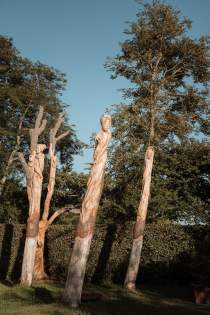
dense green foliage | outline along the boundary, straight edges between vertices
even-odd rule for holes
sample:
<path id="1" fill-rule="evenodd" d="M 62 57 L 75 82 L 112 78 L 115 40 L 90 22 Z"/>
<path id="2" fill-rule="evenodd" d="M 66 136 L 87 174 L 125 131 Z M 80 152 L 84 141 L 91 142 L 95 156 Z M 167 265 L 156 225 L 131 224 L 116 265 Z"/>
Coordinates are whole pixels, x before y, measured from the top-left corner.
<path id="1" fill-rule="evenodd" d="M 0 107 L 1 123 L 0 130 L 1 140 L 0 144 L 1 160 L 1 173 L 6 163 L 8 154 L 12 151 L 16 143 L 16 137 L 20 120 L 24 114 L 23 127 L 20 132 L 22 136 L 22 146 L 26 151 L 28 147 L 28 128 L 31 127 L 36 115 L 39 106 L 44 106 L 45 113 L 45 117 L 48 121 L 48 130 L 56 118 L 58 113 L 63 111 L 67 108 L 61 101 L 60 96 L 65 87 L 66 80 L 64 74 L 50 67 L 39 62 L 35 63 L 21 56 L 14 46 L 12 40 L 0 35 Z M 72 161 L 72 154 L 77 152 L 80 146 L 74 131 L 66 118 L 66 121 L 60 132 L 64 130 L 70 129 L 71 133 L 64 141 L 60 142 L 59 150 L 61 154 L 60 161 L 67 165 L 71 165 Z"/>
<path id="2" fill-rule="evenodd" d="M 192 223 L 209 222 L 210 218 L 210 203 L 209 199 L 210 183 L 210 144 L 206 141 L 197 141 L 193 140 L 182 144 L 178 144 L 173 142 L 162 145 L 156 149 L 151 190 L 151 196 L 149 206 L 148 218 L 149 222 L 167 218 L 171 220 L 186 221 Z M 141 179 L 143 170 L 144 154 L 143 150 L 132 151 L 121 151 L 120 156 L 115 152 L 118 156 L 113 156 L 116 162 L 111 178 L 107 178 L 106 187 L 103 200 L 103 210 L 99 213 L 101 222 L 105 220 L 111 222 L 123 222 L 135 219 L 136 211 L 139 202 L 141 187 Z"/>
<path id="3" fill-rule="evenodd" d="M 199 226 L 195 227 L 186 227 L 165 222 L 160 222 L 157 224 L 148 224 L 146 228 L 145 239 L 142 256 L 141 274 L 139 274 L 138 283 L 146 281 L 155 282 L 170 282 L 187 283 L 198 282 L 209 285 L 210 275 L 208 268 L 210 260 L 210 243 L 208 227 Z M 109 282 L 122 283 L 126 271 L 132 238 L 132 222 L 126 226 L 118 226 L 112 225 L 104 226 L 98 225 L 96 228 L 94 238 L 91 246 L 91 250 L 86 273 L 86 281 L 101 282 Z M 47 233 L 46 250 L 45 254 L 47 270 L 51 277 L 55 279 L 65 280 L 71 249 L 73 244 L 75 228 L 75 224 L 68 225 L 52 225 Z M 0 270 L 1 278 L 15 279 L 19 278 L 25 234 L 24 226 L 20 225 L 0 225 L 0 243 L 1 261 L 5 261 Z"/>
<path id="4" fill-rule="evenodd" d="M 208 194 L 210 182 L 209 164 L 210 150 L 209 137 L 210 127 L 209 120 L 210 116 L 209 101 L 210 60 L 209 49 L 209 37 L 203 37 L 196 39 L 190 37 L 189 30 L 191 23 L 188 19 L 180 17 L 180 13 L 170 6 L 159 1 L 154 1 L 149 4 L 142 5 L 138 13 L 136 22 L 130 23 L 129 28 L 126 32 L 127 38 L 120 46 L 120 53 L 114 58 L 108 60 L 106 66 L 112 73 L 112 79 L 121 76 L 127 78 L 131 84 L 129 89 L 123 90 L 127 103 L 114 106 L 111 112 L 113 120 L 113 145 L 111 149 L 109 169 L 110 179 L 104 204 L 107 215 L 110 219 L 116 209 L 115 217 L 130 220 L 135 212 L 139 201 L 144 155 L 146 148 L 149 144 L 155 146 L 155 157 L 152 182 L 151 201 L 148 214 L 151 221 L 166 217 L 173 220 L 202 221 L 209 221 L 209 201 Z"/>

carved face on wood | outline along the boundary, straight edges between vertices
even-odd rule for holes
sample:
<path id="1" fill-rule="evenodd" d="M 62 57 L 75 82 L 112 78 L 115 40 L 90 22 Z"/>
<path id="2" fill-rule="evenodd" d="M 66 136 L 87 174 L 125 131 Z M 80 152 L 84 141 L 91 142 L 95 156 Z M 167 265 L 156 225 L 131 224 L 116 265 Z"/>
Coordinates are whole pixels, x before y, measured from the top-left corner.
<path id="1" fill-rule="evenodd" d="M 38 144 L 37 147 L 37 152 L 36 150 L 37 154 L 41 153 L 46 149 L 46 145 L 44 144 Z"/>
<path id="2" fill-rule="evenodd" d="M 103 115 L 101 118 L 100 123 L 101 121 L 102 130 L 105 132 L 107 132 L 109 129 L 111 125 L 111 116 L 107 115 Z"/>

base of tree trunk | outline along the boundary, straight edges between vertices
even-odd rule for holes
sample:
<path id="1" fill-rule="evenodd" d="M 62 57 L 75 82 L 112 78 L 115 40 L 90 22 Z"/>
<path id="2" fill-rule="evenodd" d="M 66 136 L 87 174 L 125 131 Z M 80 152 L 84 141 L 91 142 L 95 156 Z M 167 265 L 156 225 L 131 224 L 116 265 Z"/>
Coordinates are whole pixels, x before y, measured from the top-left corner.
<path id="1" fill-rule="evenodd" d="M 33 279 L 33 280 L 37 281 L 41 281 L 48 280 L 49 279 L 48 275 L 44 272 L 45 273 L 41 273 L 37 274 L 39 273 L 34 274 Z"/>
<path id="2" fill-rule="evenodd" d="M 21 279 L 21 283 L 20 281 L 21 286 L 31 286 L 33 278 L 33 273 L 35 257 L 37 242 L 37 237 L 33 238 L 29 237 L 26 237 L 25 243 L 23 261 L 22 266 Z"/>
<path id="3" fill-rule="evenodd" d="M 81 302 L 81 297 L 83 284 L 85 273 L 86 266 L 90 248 L 92 238 L 92 234 L 89 235 L 83 238 L 77 236 L 75 240 L 73 250 L 71 255 L 70 262 L 67 279 L 64 292 L 63 295 L 62 300 L 64 303 L 69 305 L 74 308 L 78 307 Z"/>
<path id="4" fill-rule="evenodd" d="M 128 269 L 127 272 L 124 284 L 124 287 L 128 290 L 133 291 L 136 289 L 135 285 L 138 272 L 142 249 L 143 241 L 142 237 L 140 237 L 136 239 L 133 239 L 132 251 L 131 252 Z"/>
<path id="5" fill-rule="evenodd" d="M 45 237 L 47 226 L 47 221 L 45 221 L 41 220 L 39 223 L 39 230 L 38 234 L 36 251 L 34 267 L 33 275 L 33 279 L 37 281 L 49 279 L 44 269 L 44 253 Z"/>

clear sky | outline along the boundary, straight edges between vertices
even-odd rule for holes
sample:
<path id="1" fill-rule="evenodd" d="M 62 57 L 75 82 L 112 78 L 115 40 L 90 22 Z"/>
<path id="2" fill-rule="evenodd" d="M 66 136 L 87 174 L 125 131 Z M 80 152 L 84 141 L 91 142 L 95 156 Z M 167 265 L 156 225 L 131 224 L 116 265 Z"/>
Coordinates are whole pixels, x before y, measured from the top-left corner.
<path id="1" fill-rule="evenodd" d="M 68 83 L 67 89 L 63 96 L 64 102 L 71 105 L 68 114 L 71 122 L 75 124 L 78 138 L 88 144 L 91 134 L 99 129 L 99 118 L 107 108 L 122 101 L 119 89 L 127 86 L 128 82 L 122 79 L 112 80 L 103 66 L 108 56 L 115 56 L 119 49 L 119 42 L 125 38 L 123 31 L 126 27 L 126 21 L 134 21 L 137 10 L 137 3 L 133 0 L 0 0 L 0 34 L 12 37 L 15 45 L 22 55 L 34 61 L 38 60 L 56 68 L 67 74 Z M 167 0 L 166 2 L 181 10 L 182 14 L 189 17 L 193 22 L 191 33 L 195 37 L 210 34 L 210 21 L 209 17 L 210 7 L 210 0 Z M 83 171 L 91 160 L 92 150 L 86 150 L 83 156 L 75 158 L 74 169 L 78 171 Z"/>

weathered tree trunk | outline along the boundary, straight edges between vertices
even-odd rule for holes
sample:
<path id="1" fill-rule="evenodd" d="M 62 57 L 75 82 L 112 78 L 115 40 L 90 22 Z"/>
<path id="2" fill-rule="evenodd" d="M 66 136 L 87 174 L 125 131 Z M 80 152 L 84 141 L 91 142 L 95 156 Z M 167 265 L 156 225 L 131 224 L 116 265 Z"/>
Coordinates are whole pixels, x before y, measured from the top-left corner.
<path id="1" fill-rule="evenodd" d="M 26 286 L 30 286 L 32 282 L 35 257 L 39 227 L 40 210 L 40 206 L 42 187 L 42 181 L 43 179 L 42 174 L 44 167 L 44 154 L 41 152 L 45 149 L 45 145 L 37 145 L 37 152 L 33 154 L 34 159 L 32 159 L 31 172 L 33 172 L 31 175 L 32 181 L 31 186 L 27 187 L 28 189 L 29 203 L 29 217 L 27 221 L 26 232 L 26 238 L 24 250 L 22 269 L 21 278 L 21 285 Z"/>
<path id="2" fill-rule="evenodd" d="M 39 223 L 39 229 L 37 243 L 35 259 L 33 275 L 33 279 L 36 280 L 43 280 L 48 279 L 48 277 L 46 273 L 45 274 L 44 263 L 44 253 L 45 237 L 46 231 L 48 227 L 48 221 L 44 220 L 46 221 L 41 220 Z"/>
<path id="3" fill-rule="evenodd" d="M 50 172 L 48 188 L 47 196 L 46 197 L 44 207 L 44 211 L 42 216 L 42 220 L 39 223 L 39 227 L 37 245 L 35 257 L 35 261 L 34 268 L 33 276 L 34 280 L 42 280 L 47 279 L 47 275 L 44 270 L 44 251 L 45 237 L 46 231 L 48 228 L 48 219 L 50 203 L 54 190 L 55 181 L 56 165 L 56 160 L 57 162 L 56 156 L 53 155 L 51 158 L 50 168 Z"/>
<path id="4" fill-rule="evenodd" d="M 42 183 L 43 177 L 42 175 L 44 167 L 44 156 L 43 152 L 47 146 L 43 144 L 38 144 L 38 140 L 39 136 L 44 130 L 46 126 L 47 120 L 42 120 L 43 114 L 43 107 L 40 107 L 35 123 L 35 127 L 32 129 L 30 129 L 30 138 L 31 142 L 30 147 L 30 153 L 28 164 L 27 164 L 23 154 L 19 152 L 18 155 L 26 174 L 27 184 L 27 191 L 29 203 L 29 216 L 27 221 L 26 232 L 26 237 L 23 258 L 21 276 L 21 285 L 26 286 L 31 286 L 32 282 L 35 256 L 39 226 L 40 209 L 40 205 L 42 188 Z"/>
<path id="5" fill-rule="evenodd" d="M 137 219 L 134 228 L 133 241 L 128 268 L 124 284 L 125 287 L 130 290 L 134 290 L 140 262 L 143 240 L 145 224 L 147 213 L 149 198 L 150 195 L 151 177 L 153 165 L 154 152 L 154 148 L 151 146 L 149 146 L 146 151 L 145 156 L 145 164 L 144 168 L 143 181 L 141 198 L 139 206 L 137 213 Z"/>
<path id="6" fill-rule="evenodd" d="M 48 219 L 51 200 L 54 192 L 55 180 L 56 173 L 57 159 L 55 152 L 55 149 L 57 141 L 68 135 L 69 131 L 66 132 L 57 137 L 56 136 L 57 132 L 61 125 L 64 120 L 64 114 L 60 113 L 54 127 L 50 131 L 50 142 L 49 146 L 50 162 L 50 172 L 49 176 L 48 189 L 44 205 L 44 209 L 41 221 L 39 223 L 39 227 L 37 245 L 35 257 L 35 262 L 34 266 L 33 279 L 36 280 L 43 280 L 48 278 L 48 277 L 44 270 L 44 251 L 45 237 L 48 227 L 55 219 L 57 217 L 62 213 L 67 210 L 65 208 L 58 210 Z"/>
<path id="7" fill-rule="evenodd" d="M 67 278 L 65 288 L 63 295 L 63 301 L 73 307 L 77 307 L 81 301 L 81 296 L 85 273 L 87 261 L 94 229 L 97 211 L 99 204 L 104 182 L 105 167 L 107 158 L 107 147 L 111 137 L 109 129 L 111 122 L 111 117 L 107 115 L 102 117 L 101 122 L 102 127 L 96 138 L 96 146 L 94 154 L 94 163 L 93 163 L 89 179 L 87 185 L 87 190 L 82 205 L 79 223 L 77 227 L 75 240 L 70 260 Z"/>

